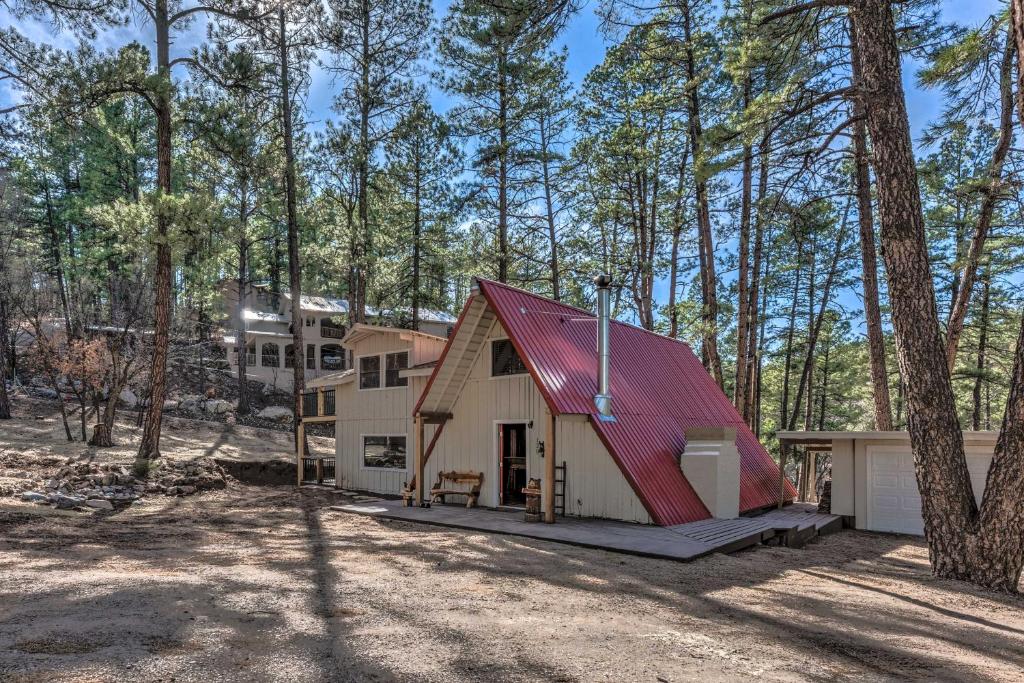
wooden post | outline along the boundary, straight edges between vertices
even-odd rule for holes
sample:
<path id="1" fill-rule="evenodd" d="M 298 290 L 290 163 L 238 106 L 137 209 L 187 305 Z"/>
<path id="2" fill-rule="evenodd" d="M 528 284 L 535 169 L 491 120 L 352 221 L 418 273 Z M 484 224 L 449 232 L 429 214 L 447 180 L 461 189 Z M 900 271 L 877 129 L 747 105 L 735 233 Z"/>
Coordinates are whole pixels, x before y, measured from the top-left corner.
<path id="1" fill-rule="evenodd" d="M 296 460 L 297 466 L 297 485 L 301 486 L 303 479 L 303 446 L 305 439 L 304 430 L 304 426 L 300 415 L 297 430 Z"/>
<path id="2" fill-rule="evenodd" d="M 316 388 L 317 396 L 317 413 L 316 413 L 318 417 L 324 415 L 324 392 L 322 388 Z"/>
<path id="3" fill-rule="evenodd" d="M 415 419 L 415 455 L 416 471 L 415 475 L 416 479 L 415 484 L 415 503 L 417 507 L 422 507 L 424 500 L 424 423 L 423 416 L 417 412 Z"/>
<path id="4" fill-rule="evenodd" d="M 545 462 L 545 474 L 543 480 L 542 498 L 544 522 L 549 524 L 555 522 L 554 502 L 556 457 L 557 453 L 555 435 L 555 416 L 550 411 L 546 411 L 546 432 L 544 452 Z"/>

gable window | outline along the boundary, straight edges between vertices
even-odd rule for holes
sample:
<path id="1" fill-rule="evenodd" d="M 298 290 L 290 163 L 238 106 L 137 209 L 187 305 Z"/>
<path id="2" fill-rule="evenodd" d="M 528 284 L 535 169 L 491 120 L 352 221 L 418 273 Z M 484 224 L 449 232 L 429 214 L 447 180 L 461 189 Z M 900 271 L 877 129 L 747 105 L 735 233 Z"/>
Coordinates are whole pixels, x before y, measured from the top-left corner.
<path id="1" fill-rule="evenodd" d="M 491 375 L 494 377 L 514 375 L 527 373 L 526 367 L 516 351 L 510 339 L 499 339 L 492 341 L 491 347 L 492 351 L 492 362 Z"/>
<path id="2" fill-rule="evenodd" d="M 363 466 L 367 468 L 388 469 L 406 469 L 406 435 L 368 435 L 363 437 Z"/>
<path id="3" fill-rule="evenodd" d="M 380 364 L 381 360 L 380 356 L 367 356 L 359 358 L 359 389 L 373 389 L 380 388 L 381 384 L 381 372 Z"/>
<path id="4" fill-rule="evenodd" d="M 280 367 L 279 346 L 277 343 L 263 343 L 261 350 L 261 365 L 264 367 Z"/>
<path id="5" fill-rule="evenodd" d="M 400 377 L 400 372 L 408 368 L 408 352 L 402 352 L 398 353 L 390 353 L 385 356 L 386 362 L 385 387 L 401 387 L 408 386 L 408 377 Z"/>

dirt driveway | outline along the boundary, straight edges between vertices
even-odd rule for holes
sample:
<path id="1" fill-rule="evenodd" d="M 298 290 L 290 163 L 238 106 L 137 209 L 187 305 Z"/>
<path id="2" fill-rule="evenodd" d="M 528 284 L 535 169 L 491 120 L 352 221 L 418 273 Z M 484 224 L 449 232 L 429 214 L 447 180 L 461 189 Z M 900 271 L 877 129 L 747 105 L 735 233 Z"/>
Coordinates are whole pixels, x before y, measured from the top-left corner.
<path id="1" fill-rule="evenodd" d="M 435 680 L 670 681 L 755 678 L 774 680 L 871 679 L 1022 680 L 1024 673 L 1024 600 L 980 593 L 962 584 L 936 580 L 927 571 L 926 552 L 920 541 L 851 532 L 835 534 L 802 550 L 765 548 L 683 564 L 639 558 L 531 540 L 371 519 L 329 509 L 343 500 L 339 493 L 237 485 L 218 493 L 182 499 L 157 499 L 107 517 L 0 512 L 0 680 L 258 681 Z"/>

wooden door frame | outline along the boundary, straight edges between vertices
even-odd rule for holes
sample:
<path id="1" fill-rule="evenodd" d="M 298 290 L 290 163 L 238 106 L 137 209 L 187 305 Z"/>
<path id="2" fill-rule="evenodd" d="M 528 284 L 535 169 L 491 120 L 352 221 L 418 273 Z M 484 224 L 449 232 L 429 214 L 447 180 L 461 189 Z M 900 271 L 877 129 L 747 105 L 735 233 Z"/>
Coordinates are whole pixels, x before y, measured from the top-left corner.
<path id="1" fill-rule="evenodd" d="M 494 419 L 492 423 L 492 437 L 494 441 L 492 451 L 491 465 L 494 469 L 492 493 L 494 494 L 495 507 L 503 507 L 501 492 L 502 481 L 501 462 L 502 458 L 501 447 L 502 442 L 501 438 L 503 425 L 520 424 L 524 426 L 524 439 L 526 443 L 525 447 L 524 458 L 526 465 L 526 477 L 528 483 L 530 475 L 530 459 L 527 453 L 529 449 L 529 440 L 528 436 L 530 419 Z"/>

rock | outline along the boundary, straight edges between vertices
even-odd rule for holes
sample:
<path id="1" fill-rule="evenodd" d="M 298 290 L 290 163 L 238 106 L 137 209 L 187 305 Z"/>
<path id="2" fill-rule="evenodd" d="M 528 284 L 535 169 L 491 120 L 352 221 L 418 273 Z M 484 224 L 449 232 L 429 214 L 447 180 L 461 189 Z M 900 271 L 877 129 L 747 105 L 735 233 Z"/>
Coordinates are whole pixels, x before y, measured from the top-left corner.
<path id="1" fill-rule="evenodd" d="M 90 499 L 85 502 L 85 505 L 91 508 L 99 510 L 113 510 L 114 507 L 112 503 L 107 500 L 103 499 Z"/>
<path id="2" fill-rule="evenodd" d="M 199 396 L 192 395 L 182 398 L 178 407 L 182 412 L 193 413 L 201 411 L 201 404 L 202 400 Z"/>
<path id="3" fill-rule="evenodd" d="M 179 487 L 179 495 L 185 496 L 186 495 L 190 495 L 196 492 L 196 486 L 186 485 Z"/>
<path id="4" fill-rule="evenodd" d="M 56 391 L 52 389 L 44 387 L 39 387 L 31 390 L 32 394 L 40 398 L 56 399 L 58 395 Z"/>
<path id="5" fill-rule="evenodd" d="M 268 419 L 283 423 L 287 423 L 292 421 L 292 410 L 289 408 L 281 406 L 269 406 L 260 411 L 257 416 L 264 419 Z"/>
<path id="6" fill-rule="evenodd" d="M 137 406 L 140 401 L 134 392 L 127 388 L 124 388 L 119 395 L 119 399 L 126 407 L 133 408 Z"/>
<path id="7" fill-rule="evenodd" d="M 205 403 L 205 412 L 209 414 L 215 414 L 217 415 L 224 414 L 230 411 L 232 407 L 230 402 L 220 399 L 208 399 Z"/>
<path id="8" fill-rule="evenodd" d="M 50 502 L 47 495 L 33 491 L 26 491 L 21 494 L 21 501 L 43 504 L 47 504 Z"/>
<path id="9" fill-rule="evenodd" d="M 53 501 L 58 509 L 73 509 L 79 507 L 85 502 L 84 498 L 77 496 L 71 496 L 60 494 L 55 496 Z"/>
<path id="10" fill-rule="evenodd" d="M 163 411 L 171 411 L 175 410 L 180 406 L 180 402 L 176 400 L 165 400 L 163 404 Z"/>

